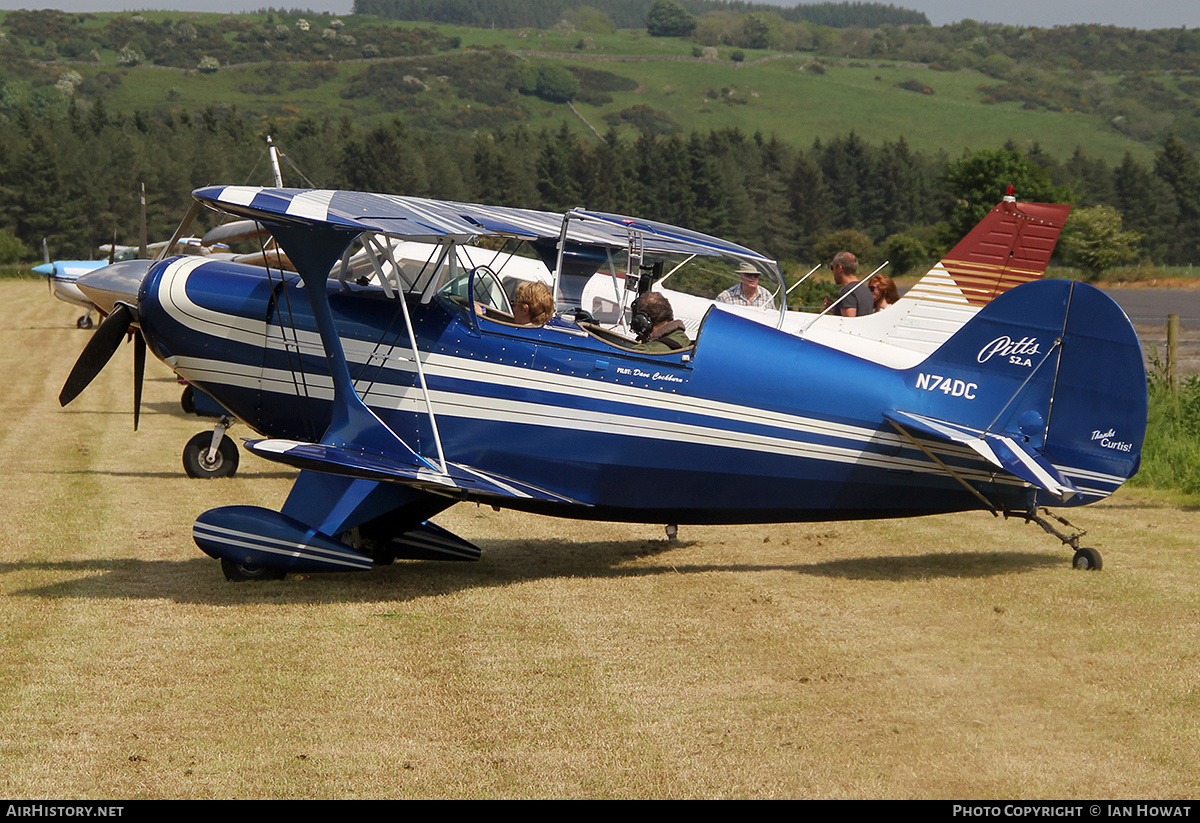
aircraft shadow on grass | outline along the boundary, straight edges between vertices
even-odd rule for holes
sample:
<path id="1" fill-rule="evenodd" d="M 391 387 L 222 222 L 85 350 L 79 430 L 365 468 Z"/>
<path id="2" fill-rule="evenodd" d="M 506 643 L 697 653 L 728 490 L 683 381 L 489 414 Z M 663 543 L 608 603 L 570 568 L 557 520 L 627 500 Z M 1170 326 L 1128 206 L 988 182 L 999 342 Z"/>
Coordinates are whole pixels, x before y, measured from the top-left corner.
<path id="1" fill-rule="evenodd" d="M 1012 551 L 1000 552 L 935 552 L 911 556 L 885 556 L 790 564 L 729 563 L 666 563 L 671 548 L 665 541 L 610 541 L 570 546 L 565 552 L 561 543 L 550 540 L 489 540 L 485 558 L 478 563 L 449 565 L 426 561 L 401 561 L 380 570 L 368 583 L 352 573 L 303 575 L 286 586 L 228 588 L 206 574 L 211 567 L 201 558 L 175 561 L 122 558 L 69 561 L 37 561 L 0 563 L 0 576 L 37 571 L 81 575 L 70 580 L 13 591 L 10 596 L 50 599 L 166 599 L 181 603 L 233 605 L 268 601 L 275 604 L 344 602 L 405 601 L 456 593 L 460 591 L 564 578 L 613 578 L 724 573 L 734 574 L 779 571 L 802 575 L 861 581 L 896 582 L 914 580 L 983 578 L 1024 573 L 1059 565 L 1062 561 L 1055 554 Z M 632 561 L 662 555 L 662 565 L 628 565 Z"/>

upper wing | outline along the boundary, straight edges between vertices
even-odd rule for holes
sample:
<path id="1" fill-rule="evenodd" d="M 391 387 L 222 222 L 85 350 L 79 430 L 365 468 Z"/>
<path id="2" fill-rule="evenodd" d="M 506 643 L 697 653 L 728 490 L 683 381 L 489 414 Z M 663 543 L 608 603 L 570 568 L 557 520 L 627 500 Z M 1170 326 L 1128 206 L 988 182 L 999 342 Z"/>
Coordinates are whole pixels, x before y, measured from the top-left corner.
<path id="1" fill-rule="evenodd" d="M 462 243 L 479 236 L 514 237 L 524 239 L 559 238 L 563 231 L 564 214 L 385 194 L 342 191 L 225 186 L 199 189 L 192 193 L 198 201 L 247 218 L 283 224 L 317 226 L 353 232 L 375 232 L 414 240 L 433 241 L 452 238 Z M 773 263 L 768 258 L 748 248 L 715 237 L 658 222 L 578 209 L 568 212 L 567 239 L 574 242 L 610 248 L 625 248 L 636 233 L 647 251 L 656 253 L 722 255 Z"/>

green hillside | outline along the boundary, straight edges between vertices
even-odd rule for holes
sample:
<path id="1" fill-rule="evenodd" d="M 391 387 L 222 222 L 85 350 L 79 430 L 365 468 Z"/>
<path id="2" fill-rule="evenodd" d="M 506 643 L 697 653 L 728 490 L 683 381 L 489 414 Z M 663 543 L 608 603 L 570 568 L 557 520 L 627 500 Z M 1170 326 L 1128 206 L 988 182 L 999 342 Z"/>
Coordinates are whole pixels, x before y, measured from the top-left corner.
<path id="1" fill-rule="evenodd" d="M 41 28 L 75 33 L 41 37 L 29 18 L 40 13 L 10 12 L 3 16 L 5 91 L 0 110 L 11 109 L 23 89 L 46 89 L 77 72 L 73 100 L 84 110 L 102 99 L 109 112 L 140 111 L 161 114 L 218 105 L 232 106 L 248 117 L 279 121 L 305 117 L 349 117 L 359 124 L 385 121 L 398 114 L 412 127 L 435 129 L 494 128 L 518 123 L 555 129 L 564 121 L 582 134 L 589 130 L 565 103 L 549 103 L 516 92 L 516 77 L 523 64 L 598 70 L 619 76 L 632 88 L 602 92 L 608 100 L 576 99 L 576 112 L 602 134 L 622 111 L 649 106 L 659 127 L 683 131 L 732 128 L 768 133 L 799 147 L 853 130 L 872 144 L 903 136 L 913 148 L 957 154 L 968 148 L 1037 143 L 1053 155 L 1066 157 L 1080 145 L 1091 155 L 1115 164 L 1127 151 L 1146 161 L 1154 144 L 1133 139 L 1100 114 L 1031 107 L 1020 101 L 986 104 L 986 89 L 997 80 L 976 70 L 937 71 L 924 64 L 891 60 L 865 61 L 817 54 L 717 47 L 707 59 L 692 56 L 700 47 L 682 38 L 650 38 L 642 30 L 597 34 L 568 31 L 510 31 L 397 23 L 359 15 L 343 19 L 331 38 L 335 17 L 313 16 L 307 33 L 299 30 L 302 14 L 228 15 L 170 13 L 61 15 L 58 25 Z M 121 56 L 130 43 L 143 43 L 142 61 L 133 66 Z M 219 61 L 219 70 L 204 72 L 196 68 L 205 55 Z M 363 93 L 373 71 L 380 76 L 376 93 Z M 364 57 L 403 51 L 397 43 L 426 54 Z M 201 33 L 185 41 L 179 30 Z M 736 50 L 744 55 L 743 63 L 730 60 Z"/>

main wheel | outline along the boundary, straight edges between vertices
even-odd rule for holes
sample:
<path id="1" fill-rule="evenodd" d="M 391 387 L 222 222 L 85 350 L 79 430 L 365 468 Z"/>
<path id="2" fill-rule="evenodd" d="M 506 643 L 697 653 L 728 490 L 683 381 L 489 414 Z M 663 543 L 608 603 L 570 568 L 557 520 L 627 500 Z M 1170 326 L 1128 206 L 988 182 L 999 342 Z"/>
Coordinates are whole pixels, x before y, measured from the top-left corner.
<path id="1" fill-rule="evenodd" d="M 1095 548 L 1080 548 L 1075 554 L 1073 560 L 1073 568 L 1082 570 L 1097 571 L 1102 570 L 1102 559 L 1100 554 Z"/>
<path id="2" fill-rule="evenodd" d="M 287 575 L 283 569 L 266 567 L 247 566 L 222 557 L 221 562 L 222 571 L 227 581 L 234 582 L 260 581 L 267 580 L 281 580 Z"/>
<path id="3" fill-rule="evenodd" d="M 77 328 L 85 330 L 93 328 L 94 322 L 90 315 L 84 315 L 77 319 Z"/>
<path id="4" fill-rule="evenodd" d="M 201 432 L 190 439 L 183 452 L 183 463 L 186 474 L 190 477 L 200 479 L 210 479 L 234 476 L 239 462 L 239 453 L 236 445 L 231 439 L 223 437 L 218 447 L 215 459 L 208 460 L 208 452 L 212 439 L 212 432 Z"/>

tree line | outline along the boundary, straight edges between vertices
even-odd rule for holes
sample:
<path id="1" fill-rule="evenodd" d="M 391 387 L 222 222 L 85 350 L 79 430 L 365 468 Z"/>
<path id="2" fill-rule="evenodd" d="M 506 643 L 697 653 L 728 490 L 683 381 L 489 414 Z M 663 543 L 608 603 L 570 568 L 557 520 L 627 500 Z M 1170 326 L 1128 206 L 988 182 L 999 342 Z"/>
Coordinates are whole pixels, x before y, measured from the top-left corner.
<path id="1" fill-rule="evenodd" d="M 376 191 L 549 210 L 578 206 L 657 219 L 725 237 L 787 261 L 817 262 L 833 248 L 850 247 L 870 260 L 890 259 L 897 270 L 923 265 L 941 255 L 1014 185 L 1020 199 L 1112 207 L 1137 236 L 1136 257 L 1157 263 L 1188 264 L 1200 258 L 1200 162 L 1183 142 L 1171 135 L 1147 165 L 1128 155 L 1115 168 L 1079 149 L 1068 159 L 1053 158 L 1035 145 L 1026 149 L 1009 145 L 951 156 L 914 150 L 903 138 L 873 146 L 852 132 L 802 148 L 789 145 L 772 136 L 732 129 L 625 138 L 612 129 L 602 138 L 582 138 L 568 128 L 535 131 L 521 126 L 454 136 L 417 130 L 398 119 L 377 126 L 360 126 L 350 119 L 306 119 L 273 125 L 218 106 L 160 117 L 137 113 L 110 115 L 99 105 L 84 113 L 71 108 L 64 117 L 37 118 L 26 112 L 0 126 L 0 250 L 23 247 L 25 260 L 35 255 L 45 236 L 55 258 L 86 256 L 114 237 L 132 243 L 138 222 L 137 188 L 144 181 L 149 195 L 151 235 L 166 238 L 188 206 L 191 189 L 214 184 L 270 184 L 262 137 L 270 132 L 295 166 L 285 169 L 286 184 Z"/>

